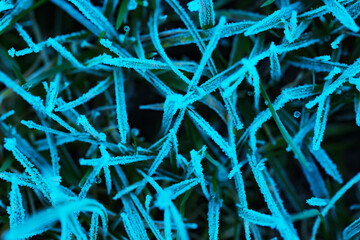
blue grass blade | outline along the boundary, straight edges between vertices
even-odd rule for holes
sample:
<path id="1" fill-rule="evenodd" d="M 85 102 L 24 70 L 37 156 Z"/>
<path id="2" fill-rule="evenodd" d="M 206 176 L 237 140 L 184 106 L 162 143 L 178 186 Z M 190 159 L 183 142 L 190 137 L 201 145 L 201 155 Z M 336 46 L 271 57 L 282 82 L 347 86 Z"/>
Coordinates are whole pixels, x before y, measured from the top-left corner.
<path id="1" fill-rule="evenodd" d="M 359 126 L 360 126 L 360 97 L 358 96 L 356 96 L 354 100 L 355 115 L 356 125 Z"/>
<path id="2" fill-rule="evenodd" d="M 5 113 L 6 114 L 1 115 L 0 120 L 0 121 L 4 121 L 15 113 L 15 111 L 13 110 L 11 110 Z"/>
<path id="3" fill-rule="evenodd" d="M 35 190 L 40 190 L 31 177 L 26 174 L 21 174 L 6 172 L 0 172 L 0 179 L 11 183 L 14 182 L 20 186 L 24 186 Z"/>
<path id="4" fill-rule="evenodd" d="M 123 197 L 125 195 L 130 193 L 136 189 L 140 186 L 144 185 L 142 181 L 139 181 L 131 185 L 127 186 L 119 191 L 113 198 L 115 200 L 116 200 Z"/>
<path id="5" fill-rule="evenodd" d="M 20 152 L 16 146 L 16 139 L 14 138 L 5 138 L 5 142 L 4 147 L 6 150 L 11 151 L 16 159 L 25 169 L 25 170 L 29 175 L 32 179 L 32 180 L 38 187 L 47 198 L 50 199 L 49 189 L 47 184 L 44 179 L 40 173 L 30 161 Z"/>
<path id="6" fill-rule="evenodd" d="M 345 35 L 343 34 L 342 34 L 338 36 L 331 44 L 332 49 L 337 49 L 339 46 L 340 42 L 344 39 Z"/>
<path id="7" fill-rule="evenodd" d="M 330 98 L 327 98 L 327 100 L 319 102 L 316 118 L 314 132 L 313 143 L 312 147 L 315 151 L 320 149 L 320 145 L 323 139 L 326 126 L 327 118 L 328 114 L 330 110 Z M 326 84 L 325 87 L 326 89 Z"/>
<path id="8" fill-rule="evenodd" d="M 290 60 L 289 63 L 294 66 L 304 69 L 312 70 L 316 72 L 330 72 L 336 67 L 344 71 L 348 66 L 349 65 L 341 63 L 335 62 L 325 61 L 321 61 L 321 59 L 316 58 L 299 57 L 295 57 L 295 60 Z"/>
<path id="9" fill-rule="evenodd" d="M 333 93 L 340 87 L 349 79 L 353 77 L 359 73 L 360 71 L 360 58 L 359 58 L 351 65 L 333 82 L 325 89 L 324 89 L 322 93 L 313 100 L 308 102 L 305 106 L 309 109 L 313 107 L 321 101 L 325 101 L 327 97 Z"/>
<path id="10" fill-rule="evenodd" d="M 252 80 L 252 84 L 254 87 L 254 106 L 257 111 L 259 110 L 260 94 L 260 77 L 257 70 L 255 66 L 249 66 L 248 70 L 249 72 L 250 77 Z"/>
<path id="11" fill-rule="evenodd" d="M 46 97 L 46 112 L 51 113 L 55 107 L 60 88 L 61 75 L 60 74 L 56 74 L 54 79 L 50 84 L 49 91 Z"/>
<path id="12" fill-rule="evenodd" d="M 169 192 L 170 195 L 173 200 L 177 198 L 179 196 L 183 194 L 198 184 L 199 184 L 200 180 L 197 178 L 191 178 L 193 179 L 188 179 L 178 183 L 174 184 L 169 187 L 168 187 L 163 190 Z"/>
<path id="13" fill-rule="evenodd" d="M 222 207 L 222 203 L 223 203 L 222 199 L 219 199 L 214 196 L 212 196 L 209 203 L 208 210 L 208 214 L 209 234 L 209 239 L 212 240 L 218 240 L 219 230 L 220 209 Z"/>
<path id="14" fill-rule="evenodd" d="M 99 224 L 99 215 L 97 213 L 93 213 L 91 219 L 90 233 L 89 234 L 90 240 L 95 240 L 97 239 Z"/>
<path id="15" fill-rule="evenodd" d="M 23 28 L 20 24 L 16 23 L 15 26 L 16 30 L 20 33 L 19 34 L 24 40 L 28 45 L 35 53 L 39 52 L 40 49 L 39 48 L 32 40 L 32 39 L 28 34 Z"/>
<path id="16" fill-rule="evenodd" d="M 214 140 L 214 141 L 220 148 L 224 153 L 230 157 L 231 157 L 231 151 L 229 145 L 219 133 L 210 126 L 210 124 L 197 113 L 193 110 L 189 110 L 188 113 L 190 117 L 199 128 L 206 134 L 211 138 Z"/>
<path id="17" fill-rule="evenodd" d="M 272 193 L 275 200 L 278 204 L 278 207 L 280 211 L 286 220 L 286 221 L 290 221 L 287 219 L 290 219 L 290 215 L 285 208 L 282 198 L 280 196 L 279 190 L 275 181 L 271 176 L 269 173 L 269 172 L 266 167 L 264 167 L 260 169 L 264 174 L 269 185 L 273 192 Z M 259 165 L 261 162 L 257 164 Z"/>
<path id="18" fill-rule="evenodd" d="M 199 0 L 200 2 L 201 7 L 199 10 L 199 15 L 200 25 L 202 29 L 206 28 L 211 27 L 215 25 L 215 17 L 214 4 L 212 0 Z"/>
<path id="19" fill-rule="evenodd" d="M 50 128 L 37 124 L 30 120 L 26 121 L 27 120 L 21 120 L 21 123 L 31 129 L 36 129 L 41 131 L 46 132 L 53 134 L 59 135 L 60 136 L 75 137 L 79 137 L 82 135 L 80 134 L 72 133 L 68 133 L 57 130 Z M 88 135 L 83 135 L 83 137 L 86 137 Z"/>
<path id="20" fill-rule="evenodd" d="M 306 170 L 303 166 L 302 169 L 303 171 L 307 181 L 310 186 L 310 189 L 314 196 L 320 198 L 328 198 L 329 194 L 326 187 L 325 182 L 321 175 L 317 166 L 313 160 L 312 161 L 311 156 L 308 156 L 309 164 L 308 168 Z"/>
<path id="21" fill-rule="evenodd" d="M 72 4 L 68 3 L 68 1 L 62 0 L 51 0 L 51 2 L 58 6 L 60 8 L 65 12 L 71 16 L 71 17 L 77 21 L 95 35 L 98 36 L 99 36 L 102 31 L 82 14 L 76 9 L 74 8 Z"/>
<path id="22" fill-rule="evenodd" d="M 143 161 L 147 161 L 155 158 L 155 156 L 139 155 L 132 155 L 134 156 L 128 155 L 130 156 L 125 156 L 109 157 L 107 164 L 108 166 L 123 165 L 129 164 L 131 163 Z M 80 164 L 83 165 L 92 166 L 96 166 L 101 160 L 101 158 L 94 158 L 90 159 L 80 159 Z"/>
<path id="23" fill-rule="evenodd" d="M 234 92 L 232 97 L 227 97 L 223 96 L 223 91 L 221 91 L 222 96 L 225 103 L 226 110 L 227 110 L 230 115 L 236 129 L 239 130 L 243 128 L 243 124 L 240 119 L 237 113 L 236 108 L 236 98 L 237 100 L 236 92 Z"/>
<path id="24" fill-rule="evenodd" d="M 145 210 L 138 198 L 134 194 L 130 194 L 130 196 L 135 205 L 142 216 L 146 222 L 153 233 L 157 240 L 162 240 L 164 239 L 161 234 L 158 228 L 153 221 L 150 216 Z"/>
<path id="25" fill-rule="evenodd" d="M 303 99 L 314 95 L 313 91 L 312 90 L 312 85 L 304 85 L 297 87 L 284 89 L 281 94 L 277 97 L 273 104 L 272 104 L 275 111 L 277 111 L 282 108 L 283 108 L 285 104 L 291 101 Z M 250 146 L 255 152 L 256 148 L 256 138 L 255 136 L 257 131 L 262 125 L 264 123 L 272 117 L 271 113 L 269 109 L 266 109 L 258 114 L 250 125 L 249 127 L 250 139 Z"/>
<path id="26" fill-rule="evenodd" d="M 7 209 L 9 216 L 10 227 L 10 231 L 17 226 L 22 224 L 24 222 L 25 216 L 25 210 L 23 206 L 23 202 L 19 186 L 16 179 L 14 179 L 11 185 L 11 190 L 9 195 L 10 205 Z"/>
<path id="27" fill-rule="evenodd" d="M 324 169 L 326 173 L 330 176 L 336 181 L 341 184 L 343 181 L 341 175 L 338 170 L 336 165 L 334 164 L 325 151 L 321 148 L 317 150 L 313 150 L 313 149 L 310 145 L 308 148 L 315 158 Z"/>
<path id="28" fill-rule="evenodd" d="M 176 226 L 177 232 L 180 237 L 180 239 L 188 240 L 190 239 L 188 234 L 187 229 L 180 214 L 178 210 L 172 202 L 171 202 L 170 206 L 171 216 Z"/>
<path id="29" fill-rule="evenodd" d="M 148 175 L 151 176 L 153 175 L 166 156 L 170 153 L 171 149 L 171 147 L 174 147 L 174 142 L 173 140 L 180 126 L 185 114 L 185 108 L 184 108 L 182 109 L 181 109 L 174 123 L 174 125 L 167 135 L 166 134 L 166 139 L 163 145 L 155 159 L 148 172 Z M 137 192 L 138 194 L 140 190 L 140 187 Z"/>
<path id="30" fill-rule="evenodd" d="M 298 23 L 297 17 L 297 13 L 296 11 L 292 11 L 290 19 L 288 22 L 284 20 L 285 29 L 284 31 L 285 37 L 289 42 L 293 42 L 294 40 L 293 35 L 294 35 L 293 33 L 297 27 Z"/>
<path id="31" fill-rule="evenodd" d="M 181 108 L 181 104 L 183 100 L 183 96 L 179 94 L 173 94 L 167 96 L 164 104 L 163 105 L 163 111 L 164 111 L 163 115 L 161 128 L 160 132 L 162 133 L 166 133 L 169 131 L 172 120 L 175 115 L 177 110 Z"/>
<path id="32" fill-rule="evenodd" d="M 198 32 L 194 24 L 191 20 L 189 16 L 186 12 L 178 2 L 177 0 L 166 0 L 166 1 L 173 9 L 183 22 L 190 32 L 191 36 L 194 38 L 195 42 L 199 49 L 202 54 L 206 53 L 205 52 L 205 45 Z M 215 75 L 217 71 L 214 63 L 212 59 L 210 57 L 208 64 L 213 75 Z"/>
<path id="33" fill-rule="evenodd" d="M 150 204 L 153 197 L 151 195 L 147 195 L 145 199 L 145 208 L 147 213 L 151 212 L 150 211 Z"/>
<path id="34" fill-rule="evenodd" d="M 248 221 L 257 225 L 269 227 L 274 228 L 279 224 L 277 221 L 276 217 L 258 212 L 250 209 L 243 209 L 239 211 L 239 216 Z"/>
<path id="35" fill-rule="evenodd" d="M 219 23 L 216 27 L 213 33 L 213 35 L 205 49 L 199 65 L 192 78 L 189 84 L 188 89 L 189 91 L 193 89 L 193 87 L 197 85 L 200 79 L 202 73 L 204 69 L 207 62 L 211 59 L 211 55 L 212 53 L 215 49 L 221 37 L 221 31 L 226 22 L 226 21 L 225 17 L 221 17 L 219 21 Z"/>
<path id="36" fill-rule="evenodd" d="M 95 166 L 94 167 L 90 174 L 87 178 L 79 194 L 79 198 L 81 199 L 85 198 L 92 185 L 95 183 L 96 178 L 99 174 L 101 170 L 103 167 L 103 165 L 99 164 Z"/>
<path id="37" fill-rule="evenodd" d="M 287 19 L 291 17 L 291 12 L 296 9 L 299 5 L 300 4 L 296 3 L 289 6 L 276 11 L 262 20 L 257 22 L 252 26 L 247 29 L 244 34 L 246 36 L 254 35 L 259 33 L 270 29 L 275 28 L 282 22 L 282 19 Z"/>
<path id="38" fill-rule="evenodd" d="M 15 17 L 25 10 L 29 8 L 33 5 L 33 0 L 28 0 L 30 1 L 16 1 L 16 2 L 11 9 L 3 14 L 0 20 L 0 31 L 2 32 L 11 24 L 14 17 Z"/>
<path id="39" fill-rule="evenodd" d="M 50 134 L 51 133 L 45 132 L 46 136 L 46 139 L 48 143 L 50 152 L 51 159 L 53 172 L 54 177 L 60 177 L 60 172 L 59 174 L 60 168 L 60 163 L 59 165 L 60 159 L 56 146 L 56 145 L 54 141 L 54 137 Z M 44 125 L 44 123 L 46 122 L 42 121 Z"/>
<path id="40" fill-rule="evenodd" d="M 100 140 L 101 141 L 106 141 L 106 135 L 103 133 L 99 133 L 89 122 L 85 115 L 80 115 L 77 119 L 77 123 L 78 125 L 82 125 L 86 132 L 87 132 L 91 135 L 96 139 Z"/>
<path id="41" fill-rule="evenodd" d="M 326 206 L 328 204 L 329 200 L 327 199 L 313 197 L 311 198 L 307 200 L 306 199 L 307 204 L 311 205 L 309 206 L 321 207 Z"/>
<path id="42" fill-rule="evenodd" d="M 342 235 L 344 240 L 349 240 L 355 236 L 360 232 L 360 218 L 358 218 L 349 225 L 344 229 Z"/>
<path id="43" fill-rule="evenodd" d="M 255 154 L 253 152 L 252 156 L 248 155 L 249 162 L 256 181 L 260 189 L 261 193 L 262 193 L 270 211 L 271 211 L 272 215 L 276 220 L 276 227 L 279 231 L 281 235 L 284 239 L 299 239 L 299 238 L 293 225 L 291 222 L 287 221 L 284 215 L 281 211 L 281 206 L 278 206 L 278 202 L 277 204 L 270 190 L 262 171 L 259 171 L 257 167 L 257 162 Z M 251 216 L 253 215 L 249 215 L 249 217 Z M 253 216 L 256 217 L 256 215 Z"/>
<path id="44" fill-rule="evenodd" d="M 270 70 L 271 78 L 272 80 L 279 81 L 281 77 L 281 69 L 279 59 L 277 54 L 277 50 L 275 44 L 272 42 L 269 49 L 271 53 L 270 54 L 270 66 L 271 72 Z"/>
<path id="45" fill-rule="evenodd" d="M 35 44 L 31 49 L 31 47 L 16 51 L 14 48 L 12 48 L 8 50 L 8 54 L 12 57 L 18 56 L 22 56 L 33 53 L 34 51 L 34 49 L 39 51 L 43 49 L 44 47 L 49 46 L 48 40 Z M 80 32 L 74 32 L 69 34 L 59 35 L 53 38 L 56 42 L 60 44 L 61 43 L 69 42 L 72 38 L 81 36 L 82 35 L 86 32 L 83 31 L 78 31 Z"/>
<path id="46" fill-rule="evenodd" d="M 124 57 L 124 54 L 117 48 L 113 45 L 113 42 L 108 39 L 101 38 L 103 39 L 100 40 L 100 44 L 107 48 L 112 52 L 121 57 Z M 105 56 L 107 56 L 106 54 Z"/>
<path id="47" fill-rule="evenodd" d="M 32 105 L 35 110 L 40 110 L 38 111 L 44 110 L 44 107 L 43 102 L 41 98 L 37 96 L 34 96 L 30 93 L 26 91 L 21 87 L 18 85 L 6 75 L 2 72 L 0 70 L 0 82 L 1 82 L 9 88 L 10 88 L 20 96 L 31 105 Z"/>
<path id="48" fill-rule="evenodd" d="M 14 5 L 10 3 L 5 1 L 1 1 L 0 4 L 0 12 L 1 12 L 14 8 Z"/>
<path id="49" fill-rule="evenodd" d="M 346 10 L 344 6 L 343 6 L 336 0 L 323 0 L 329 10 L 331 11 L 335 18 L 336 18 L 346 27 L 351 30 L 355 32 L 359 32 L 359 28 L 356 24 L 354 20 Z"/>
<path id="50" fill-rule="evenodd" d="M 74 67 L 82 69 L 83 67 L 84 69 L 84 65 L 77 60 L 69 51 L 58 42 L 57 41 L 57 40 L 53 38 L 49 38 L 47 41 L 47 45 L 52 47 L 53 48 L 58 52 L 73 65 L 74 65 Z"/>
<path id="51" fill-rule="evenodd" d="M 168 65 L 173 71 L 175 73 L 186 83 L 189 83 L 189 79 L 175 66 L 172 60 L 170 60 L 161 44 L 161 42 L 159 38 L 158 27 L 157 21 L 158 19 L 158 10 L 160 6 L 159 6 L 155 8 L 154 12 L 154 16 L 150 21 L 149 23 L 150 35 L 155 48 L 160 55 L 165 61 Z M 157 1 L 156 0 L 157 6 L 159 1 Z"/>
<path id="52" fill-rule="evenodd" d="M 108 77 L 107 79 L 100 82 L 95 86 L 78 98 L 72 101 L 66 103 L 56 108 L 55 111 L 67 111 L 72 109 L 80 105 L 85 103 L 98 95 L 102 93 L 111 85 L 111 82 Z"/>
<path id="53" fill-rule="evenodd" d="M 164 211 L 164 232 L 165 238 L 166 240 L 170 240 L 172 239 L 171 224 L 171 217 L 169 208 L 165 208 Z"/>
<path id="54" fill-rule="evenodd" d="M 120 133 L 121 143 L 126 143 L 127 141 L 127 137 L 130 132 L 130 130 L 126 108 L 126 103 L 124 85 L 124 78 L 121 71 L 115 71 L 114 74 L 115 89 L 116 105 L 116 109 L 118 125 L 119 133 Z"/>
<path id="55" fill-rule="evenodd" d="M 127 198 L 122 198 L 122 201 L 124 205 L 124 210 L 126 211 L 122 213 L 121 216 L 123 220 L 125 228 L 126 231 L 131 240 L 144 239 L 144 240 L 149 239 L 146 232 L 145 228 L 139 214 L 131 200 Z"/>
<path id="56" fill-rule="evenodd" d="M 38 212 L 34 214 L 25 220 L 21 225 L 17 225 L 12 231 L 5 233 L 4 238 L 6 240 L 22 238 L 28 238 L 39 234 L 47 230 L 58 221 L 60 220 L 62 225 L 75 223 L 72 219 L 73 214 L 77 212 L 92 212 L 96 213 L 101 216 L 102 221 L 104 236 L 106 239 L 107 229 L 107 212 L 105 208 L 101 204 L 94 200 L 88 199 L 82 199 L 84 200 L 73 201 L 69 201 L 55 206 Z"/>
<path id="57" fill-rule="evenodd" d="M 117 35 L 115 30 L 113 26 L 99 10 L 91 4 L 91 2 L 84 0 L 69 0 L 69 2 L 73 3 L 87 19 L 89 19 L 101 32 L 104 31 L 112 36 L 116 36 Z"/>
<path id="58" fill-rule="evenodd" d="M 107 192 L 109 196 L 112 188 L 111 172 L 110 174 L 110 171 L 109 166 L 104 166 L 103 170 L 104 168 L 104 171 L 105 181 L 107 189 Z"/>
<path id="59" fill-rule="evenodd" d="M 344 185 L 340 188 L 330 200 L 328 204 L 322 209 L 320 213 L 324 219 L 325 217 L 329 211 L 333 208 L 336 202 L 354 185 L 360 181 L 360 173 L 359 173 L 352 178 Z M 314 224 L 312 230 L 311 240 L 315 240 L 317 233 L 319 227 L 321 222 L 320 216 L 319 215 L 316 219 Z"/>
<path id="60" fill-rule="evenodd" d="M 331 70 L 329 74 L 323 79 L 326 80 L 332 80 L 335 76 L 336 75 L 342 72 L 340 68 L 336 67 L 334 67 L 333 70 Z"/>
<path id="61" fill-rule="evenodd" d="M 199 154 L 197 151 L 193 150 L 190 151 L 191 161 L 191 162 L 193 166 L 195 175 L 199 178 L 200 178 L 201 183 L 201 187 L 206 198 L 209 199 L 210 197 L 209 193 L 206 186 L 207 185 L 206 182 L 203 171 L 203 168 L 201 164 L 201 160 L 202 160 L 204 156 L 204 151 L 206 150 L 206 148 L 201 150 L 203 153 L 203 154 Z"/>
<path id="62" fill-rule="evenodd" d="M 164 63 L 160 62 L 161 61 L 142 59 L 130 58 L 114 58 L 110 59 L 104 59 L 103 63 L 118 67 L 132 68 L 145 69 L 166 69 L 167 67 Z"/>

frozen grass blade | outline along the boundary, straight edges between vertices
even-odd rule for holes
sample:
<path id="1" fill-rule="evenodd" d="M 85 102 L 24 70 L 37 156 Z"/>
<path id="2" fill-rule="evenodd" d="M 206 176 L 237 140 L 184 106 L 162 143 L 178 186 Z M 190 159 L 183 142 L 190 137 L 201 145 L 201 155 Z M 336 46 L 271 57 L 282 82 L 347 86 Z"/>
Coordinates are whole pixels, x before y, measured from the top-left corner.
<path id="1" fill-rule="evenodd" d="M 314 132 L 313 145 L 312 147 L 315 151 L 320 149 L 320 145 L 323 139 L 326 126 L 327 118 L 328 114 L 330 110 L 330 98 L 327 98 L 326 102 L 322 100 L 319 104 L 318 109 L 316 114 L 316 118 Z"/>
<path id="2" fill-rule="evenodd" d="M 219 228 L 220 209 L 222 205 L 222 200 L 217 198 L 214 196 L 212 196 L 209 203 L 208 209 L 208 213 L 209 233 L 209 239 L 212 240 L 218 240 Z"/>
<path id="3" fill-rule="evenodd" d="M 189 83 L 189 79 L 178 69 L 170 58 L 169 58 L 161 44 L 158 31 L 158 23 L 159 11 L 157 10 L 161 7 L 159 5 L 160 1 L 156 1 L 157 6 L 154 11 L 154 17 L 150 20 L 149 25 L 150 31 L 150 35 L 153 42 L 154 46 L 160 55 L 162 57 L 172 70 L 175 73 L 186 83 Z"/>
<path id="4" fill-rule="evenodd" d="M 100 82 L 94 87 L 75 100 L 66 103 L 56 108 L 55 107 L 55 111 L 60 111 L 62 112 L 67 111 L 85 103 L 98 95 L 104 92 L 111 84 L 110 78 L 107 79 Z"/>
<path id="5" fill-rule="evenodd" d="M 54 79 L 50 84 L 49 91 L 46 98 L 46 112 L 51 113 L 55 107 L 56 102 L 60 88 L 61 75 L 57 73 Z"/>
<path id="6" fill-rule="evenodd" d="M 193 110 L 189 110 L 188 113 L 191 118 L 198 127 L 206 134 L 211 138 L 214 140 L 214 141 L 220 148 L 224 153 L 230 157 L 232 156 L 231 153 L 229 145 L 224 139 L 223 137 L 219 135 L 219 133 L 210 126 L 209 123 Z"/>
<path id="7" fill-rule="evenodd" d="M 201 182 L 201 179 L 196 178 L 192 178 L 192 179 L 185 180 L 181 182 L 174 184 L 169 187 L 168 187 L 163 190 L 166 191 L 170 193 L 171 199 L 175 199 L 179 196 L 183 194 L 188 191 L 195 186 L 200 182 Z"/>
<path id="8" fill-rule="evenodd" d="M 83 0 L 69 0 L 69 2 L 70 2 L 76 6 L 83 14 L 86 18 L 90 20 L 100 31 L 104 31 L 111 35 L 115 36 L 116 34 L 115 30 L 112 25 L 97 8 L 92 5 L 89 1 Z"/>
<path id="9" fill-rule="evenodd" d="M 235 102 L 237 97 L 236 94 L 236 92 L 234 92 L 232 97 L 228 97 L 222 96 L 225 103 L 225 106 L 230 115 L 233 122 L 234 122 L 234 126 L 235 126 L 237 130 L 239 130 L 243 128 L 243 124 L 240 119 L 237 113 L 236 108 L 236 102 Z M 223 93 L 223 91 L 220 92 Z M 232 100 L 233 99 L 235 100 Z"/>
<path id="10" fill-rule="evenodd" d="M 124 85 L 124 78 L 121 71 L 115 71 L 114 74 L 115 89 L 116 105 L 116 111 L 117 115 L 118 127 L 121 139 L 121 143 L 126 143 L 128 134 L 130 133 L 130 128 L 128 122 L 128 118 L 126 108 L 126 103 Z"/>
<path id="11" fill-rule="evenodd" d="M 327 7 L 338 20 L 346 27 L 351 30 L 355 32 L 359 32 L 359 28 L 356 24 L 354 20 L 346 10 L 344 6 L 343 6 L 336 0 L 323 0 Z"/>
<path id="12" fill-rule="evenodd" d="M 313 100 L 309 102 L 304 106 L 309 109 L 320 103 L 321 101 L 325 101 L 328 96 L 333 93 L 340 87 L 348 80 L 356 75 L 360 72 L 360 58 L 359 58 L 351 65 L 333 82 L 318 96 Z"/>
<path id="13" fill-rule="evenodd" d="M 271 53 L 270 54 L 270 58 L 271 78 L 272 80 L 279 81 L 281 77 L 281 69 L 279 59 L 277 53 L 275 44 L 272 42 L 269 49 Z"/>
<path id="14" fill-rule="evenodd" d="M 10 3 L 5 1 L 1 1 L 0 4 L 0 12 L 2 12 L 13 8 L 14 6 L 14 5 Z"/>
<path id="15" fill-rule="evenodd" d="M 278 223 L 277 224 L 277 220 L 275 217 L 268 215 L 249 209 L 244 209 L 242 210 L 241 210 L 239 215 L 243 218 L 250 222 L 260 226 L 264 226 L 268 227 L 275 228 Z"/>
<path id="16" fill-rule="evenodd" d="M 209 59 L 211 59 L 211 55 L 214 50 L 215 49 L 217 44 L 220 39 L 221 35 L 221 31 L 226 22 L 226 21 L 225 17 L 221 17 L 217 26 L 214 31 L 213 36 L 208 44 L 205 49 L 201 60 L 199 65 L 193 77 L 190 82 L 188 87 L 189 91 L 192 90 L 193 87 L 197 85 L 200 79 L 200 78 L 205 66 Z"/>
<path id="17" fill-rule="evenodd" d="M 47 41 L 47 45 L 51 46 L 53 48 L 58 52 L 66 59 L 75 67 L 80 69 L 84 68 L 84 65 L 77 60 L 72 54 L 55 39 L 51 38 L 50 37 Z"/>
<path id="18" fill-rule="evenodd" d="M 345 228 L 342 235 L 344 240 L 349 240 L 355 236 L 360 232 L 360 218 L 359 218 L 353 222 Z"/>
<path id="19" fill-rule="evenodd" d="M 46 183 L 44 179 L 41 175 L 39 171 L 35 167 L 19 150 L 16 146 L 16 139 L 14 138 L 5 138 L 5 142 L 4 147 L 6 150 L 11 151 L 18 162 L 24 167 L 26 172 L 28 173 L 32 180 L 38 187 L 47 198 L 50 199 L 50 194 L 49 187 Z"/>
<path id="20" fill-rule="evenodd" d="M 144 240 L 149 239 L 146 233 L 146 231 L 142 221 L 134 205 L 131 201 L 131 200 L 127 198 L 123 198 L 122 201 L 124 205 L 125 212 L 122 213 L 121 216 L 123 220 L 125 228 L 126 231 L 131 240 L 144 239 Z"/>
<path id="21" fill-rule="evenodd" d="M 201 187 L 206 198 L 209 199 L 210 196 L 206 186 L 206 181 L 204 177 L 203 170 L 201 163 L 202 158 L 203 160 L 204 155 L 203 155 L 206 148 L 204 149 L 205 148 L 201 149 L 202 154 L 194 150 L 193 149 L 190 153 L 191 157 L 191 162 L 193 166 L 195 175 L 199 178 L 201 179 Z"/>
<path id="22" fill-rule="evenodd" d="M 357 126 L 360 126 L 360 96 L 356 96 L 354 101 L 355 115 L 356 115 L 355 118 Z"/>
<path id="23" fill-rule="evenodd" d="M 324 169 L 329 176 L 330 176 L 339 183 L 341 184 L 343 181 L 341 175 L 337 169 L 337 167 L 332 161 L 327 154 L 323 149 L 314 150 L 311 146 L 308 147 L 310 151 L 314 156 L 315 158 Z"/>
<path id="24" fill-rule="evenodd" d="M 311 198 L 306 201 L 308 205 L 309 204 L 311 206 L 322 207 L 327 205 L 328 203 L 328 199 L 325 199 L 313 197 Z"/>
<path id="25" fill-rule="evenodd" d="M 325 217 L 329 211 L 330 210 L 334 207 L 335 203 L 354 185 L 360 181 L 360 173 L 359 173 L 352 178 L 341 188 L 340 188 L 330 200 L 326 206 L 322 209 L 320 213 L 323 218 L 325 218 Z M 311 239 L 313 240 L 316 238 L 317 232 L 321 222 L 320 216 L 318 216 L 315 221 L 314 226 L 313 224 Z"/>
<path id="26" fill-rule="evenodd" d="M 286 19 L 290 17 L 291 17 L 291 12 L 297 8 L 298 4 L 298 2 L 287 7 L 283 7 L 282 9 L 276 11 L 267 17 L 262 20 L 257 22 L 252 26 L 247 29 L 244 34 L 246 36 L 254 35 L 267 30 L 277 27 L 278 24 L 282 22 L 282 19 Z"/>
<path id="27" fill-rule="evenodd" d="M 80 115 L 77 119 L 77 124 L 82 125 L 84 127 L 85 131 L 89 133 L 91 135 L 96 139 L 100 140 L 101 141 L 106 141 L 106 135 L 103 133 L 99 133 L 89 122 L 85 115 Z"/>
<path id="28" fill-rule="evenodd" d="M 99 224 L 99 214 L 95 213 L 92 214 L 91 222 L 90 231 L 89 235 L 91 240 L 95 240 L 97 239 Z"/>
<path id="29" fill-rule="evenodd" d="M 17 226 L 22 224 L 24 222 L 25 216 L 25 210 L 23 206 L 22 198 L 19 186 L 17 183 L 17 180 L 14 176 L 13 182 L 12 180 L 10 195 L 10 205 L 7 209 L 8 215 L 9 213 L 10 231 L 12 231 Z"/>
<path id="30" fill-rule="evenodd" d="M 154 222 L 151 218 L 149 214 L 147 213 L 137 197 L 134 194 L 130 194 L 131 198 L 135 205 L 138 209 L 140 213 L 144 219 L 147 223 L 157 240 L 162 240 L 164 239 L 160 233 L 159 229 L 157 227 Z"/>
<path id="31" fill-rule="evenodd" d="M 338 46 L 342 40 L 343 40 L 345 36 L 342 34 L 343 35 L 339 35 L 331 44 L 331 47 L 334 49 L 336 49 L 340 46 Z"/>
<path id="32" fill-rule="evenodd" d="M 82 232 L 81 228 L 77 230 L 73 227 L 76 227 L 78 223 L 76 224 L 77 220 L 75 220 L 73 214 L 79 211 L 88 212 L 88 211 L 96 213 L 101 217 L 103 226 L 104 238 L 107 234 L 107 213 L 105 208 L 101 204 L 94 200 L 88 199 L 84 199 L 77 201 L 69 201 L 69 202 L 60 204 L 54 207 L 45 209 L 34 214 L 25 220 L 22 224 L 18 225 L 9 232 L 5 233 L 4 239 L 8 240 L 12 239 L 25 238 L 35 236 L 47 230 L 58 221 L 60 221 L 62 225 L 74 224 L 72 228 L 74 234 L 78 236 L 82 236 L 86 238 L 86 234 Z"/>
<path id="33" fill-rule="evenodd" d="M 5 113 L 6 114 L 1 115 L 0 120 L 0 121 L 4 121 L 15 113 L 15 111 L 13 110 L 11 110 Z"/>
<path id="34" fill-rule="evenodd" d="M 35 53 L 39 52 L 40 49 L 39 48 L 32 40 L 32 39 L 28 34 L 22 27 L 21 25 L 16 23 L 15 26 L 16 30 L 20 33 L 19 34 L 24 40 L 28 45 Z"/>

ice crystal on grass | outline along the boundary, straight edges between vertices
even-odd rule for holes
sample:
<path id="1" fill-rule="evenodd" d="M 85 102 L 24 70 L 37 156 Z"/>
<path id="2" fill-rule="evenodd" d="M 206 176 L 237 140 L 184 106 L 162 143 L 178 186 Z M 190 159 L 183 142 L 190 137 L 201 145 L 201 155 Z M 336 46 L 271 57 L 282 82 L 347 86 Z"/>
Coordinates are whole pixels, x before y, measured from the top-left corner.
<path id="1" fill-rule="evenodd" d="M 349 240 L 359 233 L 359 219 L 354 211 L 347 211 L 348 201 L 336 204 L 346 193 L 350 199 L 357 199 L 358 189 L 346 191 L 359 181 L 356 150 L 360 112 L 359 52 L 355 45 L 358 39 L 359 1 L 347 0 L 299 1 L 280 0 L 263 2 L 196 0 L 184 2 L 177 0 L 134 1 L 42 0 L 36 1 L 0 1 L 0 60 L 0 134 L 5 141 L 0 151 L 0 209 L 7 217 L 0 218 L 4 226 L 0 235 L 5 239 L 43 238 L 56 239 L 200 239 L 270 239 L 277 236 L 287 240 L 341 237 Z M 55 21 L 44 21 L 49 14 Z"/>

